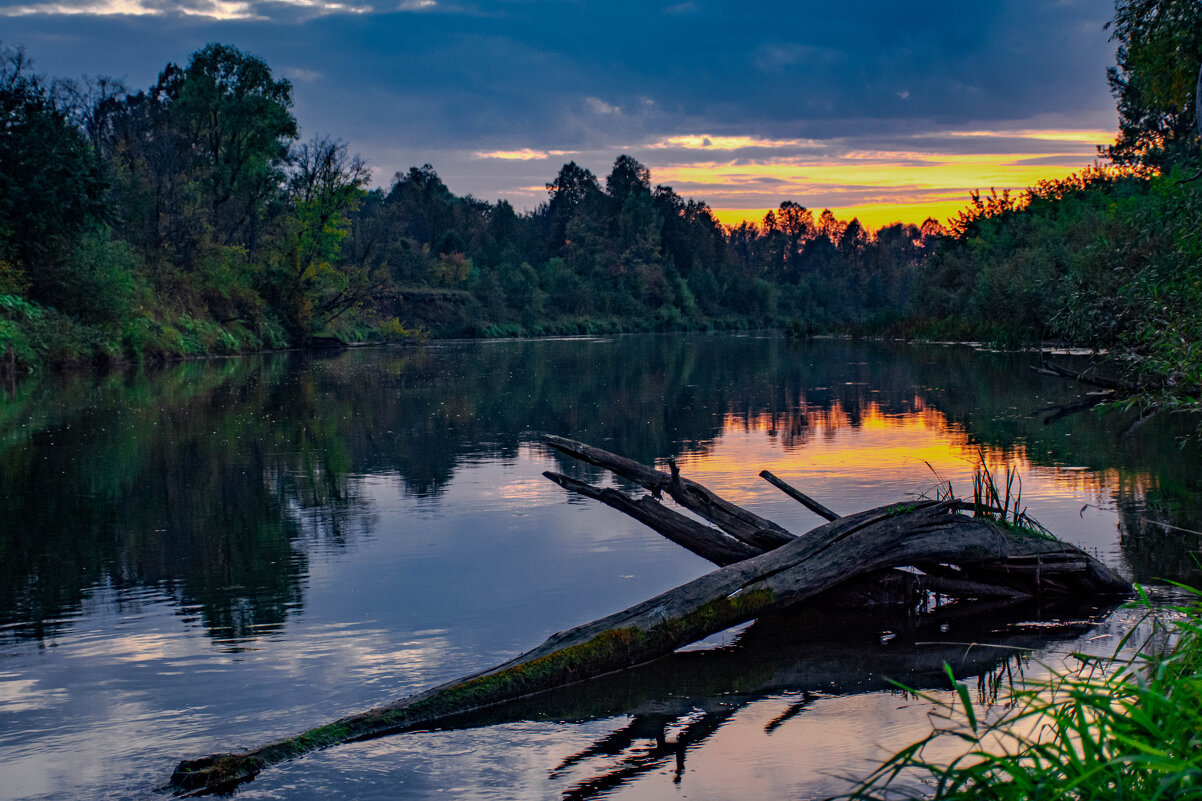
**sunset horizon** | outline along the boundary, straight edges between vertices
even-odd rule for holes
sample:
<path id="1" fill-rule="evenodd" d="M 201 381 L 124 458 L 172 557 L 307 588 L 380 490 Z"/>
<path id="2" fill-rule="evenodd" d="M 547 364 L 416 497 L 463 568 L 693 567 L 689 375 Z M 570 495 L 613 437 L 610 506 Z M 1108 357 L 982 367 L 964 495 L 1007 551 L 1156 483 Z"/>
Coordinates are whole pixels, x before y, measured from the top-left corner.
<path id="1" fill-rule="evenodd" d="M 757 219 L 786 200 L 875 227 L 954 217 L 975 190 L 1018 190 L 1086 168 L 1116 133 L 1117 117 L 1105 73 L 1113 58 L 1105 3 L 1072 2 L 968 8 L 932 1 L 904 8 L 808 7 L 747 11 L 707 2 L 589 4 L 536 2 L 481 5 L 465 0 L 406 0 L 390 7 L 369 3 L 248 0 L 0 0 L 6 46 L 23 46 L 37 71 L 59 78 L 109 74 L 135 92 L 153 84 L 166 62 L 180 64 L 206 43 L 221 42 L 263 59 L 277 77 L 289 79 L 302 142 L 316 135 L 339 139 L 368 163 L 372 185 L 386 189 L 412 166 L 431 164 L 452 192 L 531 211 L 547 200 L 546 183 L 570 160 L 603 177 L 617 156 L 628 153 L 650 169 L 653 182 L 708 205 L 724 224 Z"/>

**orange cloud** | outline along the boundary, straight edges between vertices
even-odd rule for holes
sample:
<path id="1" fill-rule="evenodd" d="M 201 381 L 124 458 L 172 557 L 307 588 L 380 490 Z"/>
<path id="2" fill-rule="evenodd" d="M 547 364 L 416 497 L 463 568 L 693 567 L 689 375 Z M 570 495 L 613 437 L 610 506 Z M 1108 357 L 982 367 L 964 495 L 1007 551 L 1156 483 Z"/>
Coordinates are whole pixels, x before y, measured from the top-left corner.
<path id="1" fill-rule="evenodd" d="M 1044 180 L 1061 178 L 1094 162 L 1096 145 L 1108 137 L 1099 131 L 1006 131 L 996 135 L 1009 139 L 1071 145 L 1005 153 L 937 152 L 929 150 L 846 149 L 824 155 L 787 156 L 751 160 L 731 158 L 652 166 L 655 181 L 673 186 L 679 193 L 706 199 L 721 222 L 732 225 L 745 220 L 759 221 L 767 211 L 788 198 L 815 209 L 830 208 L 842 219 L 857 217 L 870 229 L 895 222 L 920 223 L 930 216 L 942 222 L 954 217 L 967 204 L 971 189 L 1023 190 Z M 971 131 L 953 133 L 960 137 L 995 136 L 993 132 Z"/>

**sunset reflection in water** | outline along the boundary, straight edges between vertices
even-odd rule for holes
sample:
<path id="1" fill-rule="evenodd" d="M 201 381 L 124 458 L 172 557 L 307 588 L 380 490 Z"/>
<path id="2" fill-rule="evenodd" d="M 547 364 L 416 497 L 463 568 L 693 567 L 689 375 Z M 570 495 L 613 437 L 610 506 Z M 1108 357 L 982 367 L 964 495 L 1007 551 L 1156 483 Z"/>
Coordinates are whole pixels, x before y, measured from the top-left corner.
<path id="1" fill-rule="evenodd" d="M 683 474 L 799 534 L 823 522 L 757 477 L 765 469 L 843 515 L 881 504 L 926 495 L 933 496 L 949 482 L 957 497 L 972 498 L 972 475 L 981 461 L 992 470 L 1017 469 L 1021 483 L 1021 499 L 1031 514 L 1062 538 L 1093 551 L 1120 568 L 1123 561 L 1114 542 L 1118 516 L 1114 509 L 1113 492 L 1146 492 L 1150 477 L 1113 468 L 1101 472 L 1067 465 L 1042 465 L 1034 463 L 1022 442 L 1005 449 L 974 442 L 960 426 L 950 423 L 940 412 L 926 407 L 921 397 L 914 397 L 912 412 L 885 414 L 877 403 L 868 403 L 854 419 L 837 400 L 827 408 L 809 408 L 803 403 L 792 412 L 726 416 L 721 434 L 710 443 L 677 459 Z"/>

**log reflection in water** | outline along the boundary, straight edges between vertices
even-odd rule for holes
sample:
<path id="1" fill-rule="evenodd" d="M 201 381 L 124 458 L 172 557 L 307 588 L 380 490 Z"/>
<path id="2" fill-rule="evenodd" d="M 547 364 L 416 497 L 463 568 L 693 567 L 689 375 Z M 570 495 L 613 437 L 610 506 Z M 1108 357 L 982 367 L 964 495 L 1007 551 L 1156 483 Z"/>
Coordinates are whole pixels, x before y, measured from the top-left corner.
<path id="1" fill-rule="evenodd" d="M 887 611 L 867 622 L 861 613 L 817 603 L 755 622 L 732 647 L 681 651 L 645 666 L 555 690 L 478 713 L 444 721 L 437 730 L 473 728 L 523 721 L 581 722 L 627 716 L 628 722 L 564 759 L 550 771 L 550 779 L 572 781 L 562 798 L 577 801 L 604 795 L 644 775 L 674 764 L 674 780 L 679 781 L 688 751 L 697 749 L 749 704 L 776 696 L 795 699 L 763 727 L 766 736 L 778 731 L 821 698 L 897 689 L 896 681 L 914 689 L 946 689 L 945 664 L 951 666 L 959 680 L 976 679 L 978 704 L 995 704 L 999 689 L 1022 678 L 1028 653 L 1073 641 L 1099 623 L 1114 607 L 1095 603 L 1058 604 L 1052 619 L 1036 603 L 979 603 L 947 604 L 922 615 Z"/>

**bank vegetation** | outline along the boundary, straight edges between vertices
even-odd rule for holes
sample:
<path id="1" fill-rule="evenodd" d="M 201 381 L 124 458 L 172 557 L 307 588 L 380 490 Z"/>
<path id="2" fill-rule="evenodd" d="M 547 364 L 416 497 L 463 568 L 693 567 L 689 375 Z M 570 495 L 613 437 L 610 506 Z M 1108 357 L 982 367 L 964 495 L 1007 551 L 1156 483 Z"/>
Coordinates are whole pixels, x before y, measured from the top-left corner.
<path id="1" fill-rule="evenodd" d="M 1202 180 L 1197 110 L 1202 56 L 1202 3 L 1195 0 L 1118 1 L 1111 27 L 1118 54 L 1110 75 L 1121 127 L 1092 168 L 1018 192 L 975 191 L 955 220 L 884 226 L 875 232 L 789 199 L 756 223 L 722 226 L 705 203 L 653 184 L 647 167 L 623 154 L 603 179 L 572 161 L 548 181 L 546 200 L 530 212 L 452 192 L 429 164 L 397 172 L 385 187 L 371 187 L 368 166 L 331 135 L 303 138 L 292 110 L 292 86 L 259 58 L 226 45 L 212 44 L 163 69 L 155 85 L 139 91 L 108 78 L 54 79 L 39 74 L 17 47 L 0 54 L 0 370 L 12 374 L 59 365 L 148 361 L 309 345 L 321 336 L 348 342 L 775 326 L 799 337 L 822 332 L 979 341 L 1008 346 L 1056 343 L 1086 347 L 1108 356 L 1105 372 L 1122 387 L 1121 398 L 1151 408 L 1197 407 L 1202 387 Z"/>

